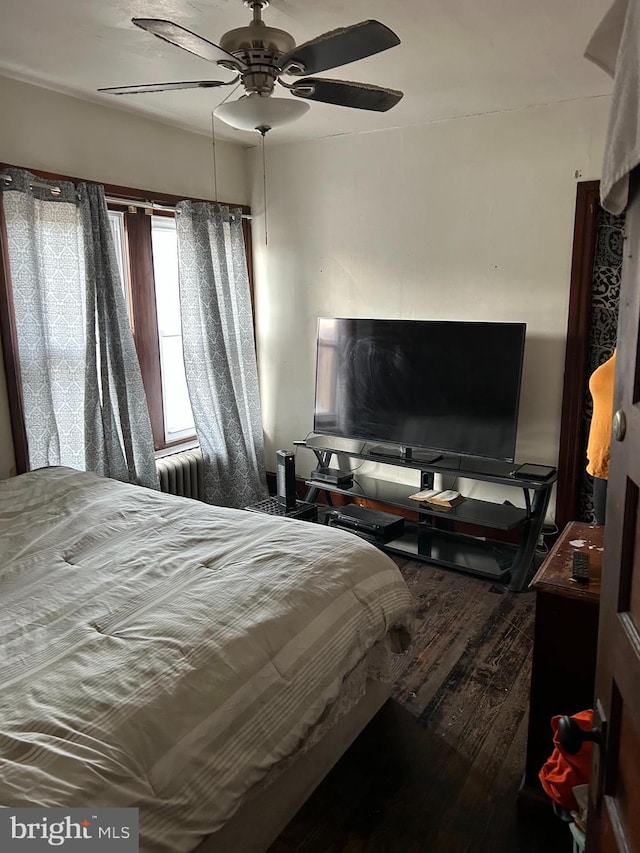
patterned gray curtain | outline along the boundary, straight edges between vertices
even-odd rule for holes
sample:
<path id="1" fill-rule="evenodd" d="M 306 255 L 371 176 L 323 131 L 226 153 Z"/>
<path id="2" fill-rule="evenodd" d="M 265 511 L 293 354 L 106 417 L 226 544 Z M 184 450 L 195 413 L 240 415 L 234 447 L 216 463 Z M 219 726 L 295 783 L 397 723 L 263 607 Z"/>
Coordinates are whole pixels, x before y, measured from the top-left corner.
<path id="1" fill-rule="evenodd" d="M 186 376 L 196 428 L 205 464 L 205 500 L 213 504 L 242 508 L 267 496 L 263 437 L 253 327 L 253 320 L 240 209 L 221 205 L 185 201 L 178 205 L 177 226 L 182 332 Z"/>
<path id="2" fill-rule="evenodd" d="M 592 280 L 587 372 L 585 378 L 585 408 L 583 414 L 584 456 L 586 468 L 586 450 L 593 407 L 588 385 L 589 378 L 595 369 L 611 356 L 616 345 L 620 289 L 623 254 L 625 214 L 614 215 L 601 208 L 598 213 L 597 230 Z M 591 523 L 596 522 L 593 507 L 593 479 L 584 469 L 580 486 L 579 505 L 579 520 Z"/>
<path id="3" fill-rule="evenodd" d="M 23 170 L 8 169 L 1 188 L 5 218 L 30 468 L 63 465 L 158 489 L 152 434 L 140 370 L 130 328 L 102 186 L 46 181 Z"/>

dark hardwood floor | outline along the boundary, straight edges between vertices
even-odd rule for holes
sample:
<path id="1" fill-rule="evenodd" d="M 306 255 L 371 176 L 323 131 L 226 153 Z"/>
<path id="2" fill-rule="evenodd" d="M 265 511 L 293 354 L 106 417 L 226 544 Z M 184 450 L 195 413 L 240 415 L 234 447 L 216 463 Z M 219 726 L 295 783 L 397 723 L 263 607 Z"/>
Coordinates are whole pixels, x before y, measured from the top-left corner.
<path id="1" fill-rule="evenodd" d="M 396 561 L 417 601 L 418 625 L 411 648 L 400 665 L 392 696 L 271 847 L 270 853 L 486 853 L 571 853 L 570 829 L 549 811 L 527 816 L 519 813 L 515 802 L 525 763 L 527 712 L 535 602 L 534 593 L 509 593 L 502 585 L 399 557 Z"/>

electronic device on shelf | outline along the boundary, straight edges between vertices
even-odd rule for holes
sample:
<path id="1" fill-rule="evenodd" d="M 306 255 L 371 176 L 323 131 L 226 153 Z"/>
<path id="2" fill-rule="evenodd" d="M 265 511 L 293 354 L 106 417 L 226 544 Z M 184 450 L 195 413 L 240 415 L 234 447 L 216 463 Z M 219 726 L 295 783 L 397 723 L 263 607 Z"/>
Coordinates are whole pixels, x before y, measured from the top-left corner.
<path id="1" fill-rule="evenodd" d="M 511 473 L 512 476 L 518 479 L 540 481 L 544 481 L 549 479 L 555 475 L 557 468 L 535 464 L 525 463 L 514 469 Z"/>
<path id="2" fill-rule="evenodd" d="M 353 473 L 343 471 L 339 469 L 328 467 L 318 467 L 311 474 L 312 479 L 329 484 L 347 488 L 353 485 Z"/>
<path id="3" fill-rule="evenodd" d="M 375 456 L 419 461 L 422 456 L 427 464 L 435 462 L 441 454 L 514 461 L 526 327 L 525 323 L 376 319 L 322 318 L 318 320 L 314 429 L 316 434 L 380 443 L 374 450 Z"/>
<path id="4" fill-rule="evenodd" d="M 286 510 L 290 510 L 295 509 L 296 505 L 295 460 L 295 455 L 293 451 L 283 450 L 278 450 L 276 454 L 277 462 L 277 499 L 280 506 Z"/>
<path id="5" fill-rule="evenodd" d="M 317 521 L 317 507 L 314 503 L 310 503 L 298 500 L 293 508 L 289 509 L 284 508 L 277 496 L 268 498 L 245 507 L 245 510 L 272 515 L 290 517 L 302 520 Z"/>
<path id="6" fill-rule="evenodd" d="M 354 504 L 350 504 L 331 511 L 326 517 L 326 523 L 330 526 L 338 527 L 363 534 L 377 542 L 386 543 L 401 536 L 404 530 L 404 518 L 393 514 L 374 510 Z"/>

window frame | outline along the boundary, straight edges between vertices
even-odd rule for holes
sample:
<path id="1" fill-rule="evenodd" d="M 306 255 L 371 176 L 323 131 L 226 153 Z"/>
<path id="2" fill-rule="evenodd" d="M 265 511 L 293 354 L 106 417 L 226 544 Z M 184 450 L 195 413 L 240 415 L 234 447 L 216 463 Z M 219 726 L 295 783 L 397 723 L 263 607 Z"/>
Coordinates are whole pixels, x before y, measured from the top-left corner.
<path id="1" fill-rule="evenodd" d="M 131 286 L 129 295 L 132 330 L 147 400 L 155 451 L 160 455 L 187 443 L 193 444 L 194 439 L 181 438 L 171 442 L 165 441 L 159 342 L 153 269 L 151 215 L 175 215 L 170 209 L 183 200 L 214 203 L 210 200 L 180 196 L 102 183 L 108 199 L 107 208 L 124 213 L 125 257 Z M 0 203 L 0 329 L 17 474 L 25 473 L 28 469 L 28 449 L 24 416 L 17 332 L 13 312 L 13 298 L 7 244 L 7 235 L 3 207 Z M 251 303 L 255 322 L 255 313 L 250 206 L 226 202 L 219 203 L 242 209 L 245 248 Z M 0 172 L 8 168 L 25 169 L 38 177 L 50 180 L 94 184 L 98 182 L 0 162 Z"/>

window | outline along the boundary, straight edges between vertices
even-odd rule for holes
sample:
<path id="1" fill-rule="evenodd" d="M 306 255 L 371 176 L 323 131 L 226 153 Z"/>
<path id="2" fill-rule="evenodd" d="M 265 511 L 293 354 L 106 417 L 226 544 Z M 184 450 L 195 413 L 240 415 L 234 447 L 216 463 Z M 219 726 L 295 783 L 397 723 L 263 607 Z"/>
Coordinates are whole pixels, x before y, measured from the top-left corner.
<path id="1" fill-rule="evenodd" d="M 177 239 L 175 217 L 152 216 L 152 244 L 160 357 L 160 363 L 164 417 L 165 441 L 170 442 L 191 437 L 195 434 L 194 421 L 187 388 L 183 355 L 178 276 Z"/>
<path id="2" fill-rule="evenodd" d="M 124 219 L 124 213 L 117 211 L 109 211 L 109 220 L 114 241 L 117 263 L 125 296 L 129 296 L 128 275 L 128 271 L 125 265 L 125 242 Z"/>
<path id="3" fill-rule="evenodd" d="M 118 201 L 109 194 L 109 213 L 119 265 L 128 299 L 130 319 L 144 383 L 156 451 L 196 438 L 194 424 L 186 382 L 182 348 L 178 276 L 176 214 L 170 210 L 159 211 Z M 250 286 L 252 282 L 250 247 L 250 230 L 245 225 L 245 240 Z"/>
<path id="4" fill-rule="evenodd" d="M 175 215 L 168 213 L 159 216 L 143 213 L 151 222 L 150 236 L 147 228 L 136 227 L 137 210 L 109 209 L 109 216 L 123 288 L 128 301 L 130 321 L 138 349 L 146 390 L 160 387 L 161 399 L 155 401 L 155 409 L 160 404 L 161 411 L 152 416 L 154 442 L 157 449 L 195 438 L 195 428 L 186 381 L 182 347 L 178 274 L 177 239 Z M 147 323 L 137 322 L 136 309 L 148 311 L 150 307 L 145 297 L 136 300 L 134 290 L 145 285 L 133 277 L 144 273 L 135 262 L 135 256 L 150 251 L 143 246 L 149 239 L 152 264 L 152 280 L 146 284 L 154 292 L 156 329 L 159 363 L 147 359 L 143 364 L 142 353 L 150 345 L 155 352 L 156 346 L 151 342 L 146 347 L 141 339 Z M 145 376 L 145 372 L 159 370 L 159 377 Z M 127 259 L 128 250 L 134 256 Z"/>
<path id="5" fill-rule="evenodd" d="M 122 284 L 127 300 L 130 321 L 142 374 L 156 450 L 163 450 L 196 437 L 187 389 L 183 363 L 177 268 L 177 241 L 175 215 L 171 208 L 181 199 L 169 195 L 107 185 L 104 190 L 108 200 L 109 217 Z M 28 469 L 16 343 L 8 307 L 11 303 L 10 281 L 5 275 L 0 253 L 0 302 L 4 352 L 18 474 Z M 252 289 L 251 239 L 249 222 L 244 220 L 244 234 L 250 285 Z M 43 178 L 80 182 L 76 178 L 32 170 Z M 154 210 L 144 204 L 151 196 L 154 200 Z"/>

